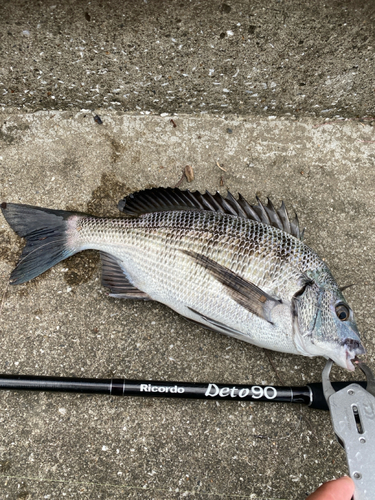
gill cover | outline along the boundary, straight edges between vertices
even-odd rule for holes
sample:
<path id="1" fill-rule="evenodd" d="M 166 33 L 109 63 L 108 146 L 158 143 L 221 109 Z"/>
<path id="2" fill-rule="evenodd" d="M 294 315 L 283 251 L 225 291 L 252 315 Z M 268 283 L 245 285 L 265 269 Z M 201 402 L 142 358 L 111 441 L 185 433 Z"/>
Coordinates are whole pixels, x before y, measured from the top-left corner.
<path id="1" fill-rule="evenodd" d="M 331 359 L 341 366 L 351 371 L 355 370 L 352 361 L 357 355 L 365 354 L 365 351 L 360 339 L 357 326 L 352 311 L 346 302 L 340 290 L 334 281 L 329 281 L 324 284 L 318 284 L 314 281 L 309 281 L 297 295 L 293 298 L 294 330 L 295 343 L 298 350 L 308 356 L 320 355 Z M 347 310 L 347 314 L 342 313 Z"/>

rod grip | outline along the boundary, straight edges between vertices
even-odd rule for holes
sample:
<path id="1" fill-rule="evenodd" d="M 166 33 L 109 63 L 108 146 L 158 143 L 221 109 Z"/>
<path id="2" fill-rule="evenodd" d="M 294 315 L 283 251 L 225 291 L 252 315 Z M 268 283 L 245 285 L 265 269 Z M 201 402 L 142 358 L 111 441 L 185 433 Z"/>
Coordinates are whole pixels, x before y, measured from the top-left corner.
<path id="1" fill-rule="evenodd" d="M 98 394 L 111 394 L 111 379 L 97 379 L 70 377 L 58 377 L 19 375 L 0 374 L 0 390 L 15 390 L 36 391 L 59 392 Z"/>

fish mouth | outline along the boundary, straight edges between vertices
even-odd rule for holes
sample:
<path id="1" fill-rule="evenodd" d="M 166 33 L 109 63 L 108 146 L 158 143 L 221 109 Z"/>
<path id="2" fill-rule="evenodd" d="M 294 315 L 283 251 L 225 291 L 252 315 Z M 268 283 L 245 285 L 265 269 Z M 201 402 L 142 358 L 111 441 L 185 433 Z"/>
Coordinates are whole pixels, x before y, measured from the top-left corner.
<path id="1" fill-rule="evenodd" d="M 349 371 L 354 371 L 355 367 L 352 362 L 356 360 L 356 357 L 361 355 L 366 354 L 365 348 L 363 346 L 360 341 L 352 339 L 347 339 L 349 340 L 345 341 L 343 346 L 345 355 L 346 367 Z"/>

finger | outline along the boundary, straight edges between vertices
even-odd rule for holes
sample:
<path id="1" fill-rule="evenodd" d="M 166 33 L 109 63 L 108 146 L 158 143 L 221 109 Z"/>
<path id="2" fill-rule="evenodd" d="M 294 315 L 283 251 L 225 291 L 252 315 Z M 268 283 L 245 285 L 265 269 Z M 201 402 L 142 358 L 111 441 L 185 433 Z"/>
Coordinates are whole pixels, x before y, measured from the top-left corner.
<path id="1" fill-rule="evenodd" d="M 354 483 L 351 478 L 345 476 L 343 477 L 326 483 L 319 487 L 318 490 L 309 496 L 306 500 L 351 500 L 354 493 L 355 488 Z"/>

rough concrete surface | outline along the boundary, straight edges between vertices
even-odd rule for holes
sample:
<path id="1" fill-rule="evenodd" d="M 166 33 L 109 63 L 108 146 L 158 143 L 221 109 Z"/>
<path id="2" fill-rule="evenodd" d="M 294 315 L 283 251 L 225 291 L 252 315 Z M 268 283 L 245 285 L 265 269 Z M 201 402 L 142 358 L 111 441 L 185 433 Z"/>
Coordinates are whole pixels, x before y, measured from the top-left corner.
<path id="1" fill-rule="evenodd" d="M 374 115 L 375 33 L 375 2 L 366 0 L 326 0 L 212 1 L 153 0 L 139 1 L 94 0 L 90 1 L 46 1 L 2 0 L 0 8 L 0 92 L 4 106 L 21 107 L 28 110 L 106 107 L 128 111 L 161 112 L 196 112 L 254 114 L 258 115 L 337 116 L 345 117 Z"/>
<path id="2" fill-rule="evenodd" d="M 283 199 L 289 208 L 296 210 L 306 230 L 306 242 L 327 260 L 340 285 L 356 283 L 346 294 L 356 314 L 371 366 L 374 354 L 373 323 L 369 310 L 373 296 L 374 222 L 373 172 L 375 153 L 373 127 L 354 121 L 321 125 L 309 119 L 295 121 L 283 120 L 181 116 L 175 118 L 175 128 L 168 117 L 131 116 L 113 112 L 101 114 L 103 125 L 98 125 L 88 113 L 43 112 L 3 114 L 0 162 L 1 200 L 65 209 L 87 210 L 97 214 L 117 215 L 117 201 L 125 194 L 148 186 L 175 186 L 185 165 L 192 165 L 196 180 L 183 188 L 240 192 L 249 200 L 270 195 L 276 204 Z M 297 406 L 165 400 L 119 399 L 109 397 L 5 392 L 1 396 L 1 498 L 180 498 L 184 497 L 213 498 L 300 499 L 323 481 L 346 472 L 345 456 L 334 438 L 328 414 Z M 1 218 L 0 273 L 2 283 L 0 372 L 93 377 L 118 377 L 197 381 L 279 383 L 263 350 L 192 325 L 160 304 L 120 301 L 105 297 L 95 253 L 69 259 L 28 284 L 7 288 L 8 277 L 23 243 Z M 271 353 L 272 360 L 285 384 L 302 384 L 320 379 L 325 360 Z M 348 376 L 337 368 L 336 377 Z"/>
<path id="3" fill-rule="evenodd" d="M 189 1 L 97 1 L 27 2 L 3 0 L 0 7 L 0 200 L 117 216 L 117 201 L 128 193 L 149 187 L 177 185 L 187 164 L 196 173 L 193 183 L 182 182 L 181 188 L 241 193 L 250 201 L 270 196 L 277 205 L 283 199 L 291 212 L 295 209 L 306 231 L 306 242 L 324 258 L 341 285 L 357 284 L 344 292 L 354 311 L 368 355 L 368 364 L 374 368 L 372 304 L 374 293 L 375 136 L 374 131 L 374 3 L 365 1 Z M 324 481 L 347 473 L 345 456 L 334 437 L 329 415 L 300 406 L 130 398 L 124 399 L 99 396 L 5 392 L 0 394 L 0 499 L 78 498 L 207 499 L 237 498 L 301 500 Z M 22 244 L 0 215 L 0 372 L 27 374 L 273 384 L 302 384 L 320 380 L 325 361 L 271 352 L 273 368 L 264 350 L 193 325 L 160 304 L 122 301 L 108 298 L 100 283 L 99 259 L 95 252 L 85 252 L 68 259 L 32 282 L 9 288 L 7 280 L 20 254 Z M 359 377 L 335 368 L 336 379 Z M 101 117 L 102 126 L 93 120 L 95 113 Z"/>

